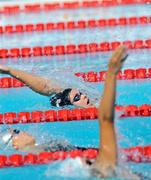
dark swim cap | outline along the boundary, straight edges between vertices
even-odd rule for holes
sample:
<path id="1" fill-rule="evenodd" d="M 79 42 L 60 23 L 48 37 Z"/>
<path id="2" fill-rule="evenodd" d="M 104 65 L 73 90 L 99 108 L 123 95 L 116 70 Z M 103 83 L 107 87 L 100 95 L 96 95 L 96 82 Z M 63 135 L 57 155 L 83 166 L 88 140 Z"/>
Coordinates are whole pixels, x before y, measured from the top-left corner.
<path id="1" fill-rule="evenodd" d="M 65 89 L 63 92 L 57 93 L 50 98 L 50 102 L 52 106 L 54 106 L 58 107 L 68 105 L 72 105 L 69 98 L 69 93 L 70 93 L 72 89 L 68 88 L 69 89 Z"/>

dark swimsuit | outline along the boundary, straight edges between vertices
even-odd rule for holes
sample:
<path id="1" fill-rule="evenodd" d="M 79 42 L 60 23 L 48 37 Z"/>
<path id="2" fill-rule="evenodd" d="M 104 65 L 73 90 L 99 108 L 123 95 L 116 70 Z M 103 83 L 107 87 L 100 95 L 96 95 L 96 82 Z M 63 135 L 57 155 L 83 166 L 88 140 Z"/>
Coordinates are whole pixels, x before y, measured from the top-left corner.
<path id="1" fill-rule="evenodd" d="M 46 144 L 44 146 L 44 151 L 51 152 L 61 151 L 65 151 L 66 153 L 66 151 L 77 150 L 85 150 L 88 148 L 80 147 L 72 145 L 71 144 L 64 141 L 61 142 L 57 140 L 52 140 L 50 141 Z"/>

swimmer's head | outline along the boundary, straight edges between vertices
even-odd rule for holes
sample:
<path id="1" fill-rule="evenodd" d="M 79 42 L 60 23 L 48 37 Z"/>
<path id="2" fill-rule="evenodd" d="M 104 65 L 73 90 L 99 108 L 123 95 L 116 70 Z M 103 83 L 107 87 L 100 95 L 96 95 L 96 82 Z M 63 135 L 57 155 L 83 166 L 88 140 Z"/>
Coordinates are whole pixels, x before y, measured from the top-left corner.
<path id="1" fill-rule="evenodd" d="M 72 89 L 68 88 L 69 89 L 65 89 L 63 92 L 57 93 L 51 97 L 50 102 L 52 106 L 53 106 L 59 107 L 67 105 L 72 105 L 70 101 L 69 95 Z"/>
<path id="2" fill-rule="evenodd" d="M 77 89 L 72 89 L 70 93 L 70 101 L 73 105 L 85 108 L 92 107 L 93 106 L 90 101 L 86 94 L 81 92 Z"/>
<path id="3" fill-rule="evenodd" d="M 69 105 L 73 105 L 85 108 L 94 106 L 91 104 L 89 99 L 86 94 L 85 94 L 81 92 L 77 89 L 72 89 L 68 88 L 70 89 L 66 89 L 62 92 L 56 94 L 51 97 L 50 102 L 52 106 L 60 107 L 63 106 Z"/>

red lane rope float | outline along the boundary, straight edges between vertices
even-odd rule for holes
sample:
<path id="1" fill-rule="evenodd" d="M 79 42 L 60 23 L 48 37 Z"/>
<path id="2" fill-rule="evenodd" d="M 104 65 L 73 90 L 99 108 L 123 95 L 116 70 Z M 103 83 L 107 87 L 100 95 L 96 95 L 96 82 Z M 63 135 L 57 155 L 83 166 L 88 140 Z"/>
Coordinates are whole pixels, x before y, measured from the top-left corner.
<path id="1" fill-rule="evenodd" d="M 29 13 L 31 12 L 50 11 L 60 9 L 70 9 L 87 8 L 91 8 L 104 7 L 121 5 L 125 5 L 140 4 L 147 4 L 151 3 L 151 0 L 114 0 L 101 0 L 103 1 L 97 0 L 78 1 L 74 0 L 73 2 L 65 2 L 43 3 L 27 3 L 23 5 L 17 5 L 19 4 L 13 5 L 9 5 L 1 7 L 0 8 L 0 13 L 3 14 L 11 14 L 23 12 Z"/>
<path id="2" fill-rule="evenodd" d="M 71 29 L 69 30 L 76 29 L 83 29 L 87 28 L 104 27 L 119 26 L 135 25 L 142 24 L 140 25 L 151 24 L 151 17 L 149 16 L 144 16 L 138 17 L 132 16 L 134 17 L 127 17 L 129 18 L 123 17 L 119 18 L 103 19 L 96 20 L 96 19 L 85 20 L 73 21 L 66 22 L 62 22 L 52 23 L 54 22 L 43 23 L 31 24 L 33 23 L 26 24 L 8 25 L 4 26 L 0 26 L 0 34 L 9 33 L 20 33 L 24 32 L 43 31 L 60 30 Z"/>
<path id="3" fill-rule="evenodd" d="M 73 109 L 52 110 L 40 111 L 41 110 L 29 112 L 17 112 L 19 113 L 13 112 L 7 112 L 3 114 L 0 114 L 0 124 L 13 124 L 24 123 L 22 124 L 30 123 L 57 122 L 80 121 L 78 120 L 94 120 L 98 118 L 98 115 L 97 108 L 93 107 L 93 108 Z M 144 104 L 140 106 L 133 105 L 121 106 L 117 106 L 115 107 L 117 111 L 122 111 L 122 115 L 120 116 L 121 118 L 132 117 L 147 117 L 151 116 L 151 105 L 147 104 Z"/>
<path id="4" fill-rule="evenodd" d="M 138 79 L 142 79 L 151 78 L 151 68 L 145 69 L 147 68 L 139 68 L 137 69 L 126 69 L 123 71 L 119 71 L 119 73 L 117 75 L 117 79 L 120 80 L 127 80 Z M 104 81 L 106 78 L 106 71 L 97 72 L 91 71 L 90 72 L 86 72 L 86 73 L 79 72 L 75 73 L 76 76 L 81 77 L 85 80 L 83 81 L 90 82 L 97 82 Z"/>
<path id="5" fill-rule="evenodd" d="M 18 80 L 14 78 L 8 77 L 2 77 L 4 78 L 0 78 L 0 88 L 10 88 L 14 87 L 15 88 L 20 87 L 24 87 L 25 85 L 25 84 Z"/>
<path id="6" fill-rule="evenodd" d="M 144 79 L 151 78 L 151 68 L 140 68 L 136 69 L 125 69 L 124 71 L 120 71 L 117 75 L 117 79 L 120 80 L 125 80 L 140 79 Z M 75 73 L 76 76 L 81 77 L 87 82 L 97 82 L 104 81 L 106 77 L 106 71 L 96 72 L 92 71 L 84 73 L 80 72 Z M 4 78 L 0 78 L 0 88 L 11 88 L 24 87 L 25 85 L 25 84 L 18 80 L 14 78 L 8 77 L 2 77 Z"/>
<path id="7" fill-rule="evenodd" d="M 62 151 L 54 152 L 42 152 L 39 154 L 29 154 L 25 155 L 17 154 L 13 154 L 9 156 L 4 155 L 0 155 L 0 168 L 9 167 L 18 167 L 26 165 L 33 165 L 46 164 L 59 160 L 64 160 L 68 158 L 73 158 L 73 159 L 78 157 L 92 159 L 96 158 L 98 151 L 97 149 L 88 149 L 83 151 L 81 150 L 74 150 L 66 152 Z M 147 163 L 151 162 L 151 146 L 147 146 L 143 147 L 138 146 L 136 147 L 122 149 L 123 153 L 126 155 L 126 159 L 127 161 L 131 161 L 137 163 L 145 162 Z"/>
<path id="8" fill-rule="evenodd" d="M 125 41 L 119 41 L 107 42 L 97 43 L 81 44 L 75 45 L 77 44 L 60 45 L 54 46 L 45 46 L 27 47 L 20 48 L 4 49 L 0 49 L 0 58 L 12 58 L 21 57 L 40 56 L 46 56 L 59 55 L 70 54 L 94 52 L 102 52 L 114 50 L 120 45 L 124 45 L 128 47 L 130 49 L 151 49 L 151 39 L 147 39 L 145 40 L 137 39 L 139 40 L 129 41 L 131 40 Z"/>

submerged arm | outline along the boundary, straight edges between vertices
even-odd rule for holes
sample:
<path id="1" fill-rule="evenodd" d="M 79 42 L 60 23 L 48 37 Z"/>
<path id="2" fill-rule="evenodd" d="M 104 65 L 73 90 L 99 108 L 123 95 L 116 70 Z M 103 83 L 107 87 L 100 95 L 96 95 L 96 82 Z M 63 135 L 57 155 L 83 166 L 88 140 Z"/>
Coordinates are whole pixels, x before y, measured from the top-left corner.
<path id="1" fill-rule="evenodd" d="M 25 72 L 25 71 L 20 70 L 9 67 L 1 66 L 0 64 L 0 72 L 3 73 L 11 75 L 13 77 L 14 77 L 24 83 L 34 91 L 40 94 L 48 96 L 53 92 L 54 92 L 62 90 L 56 86 L 55 88 L 51 81 L 48 80 L 39 76 Z"/>
<path id="2" fill-rule="evenodd" d="M 125 50 L 126 51 L 124 47 L 119 47 L 113 54 L 110 60 L 106 78 L 103 96 L 100 103 L 98 113 L 99 113 L 99 117 L 100 137 L 100 145 L 98 157 L 97 157 L 95 165 L 96 165 L 97 169 L 100 169 L 104 167 L 113 167 L 116 165 L 117 161 L 117 149 L 115 132 L 114 127 L 114 109 L 116 93 L 116 76 L 122 65 L 123 58 L 125 54 Z"/>

